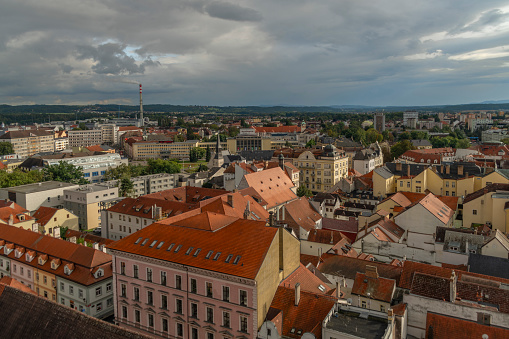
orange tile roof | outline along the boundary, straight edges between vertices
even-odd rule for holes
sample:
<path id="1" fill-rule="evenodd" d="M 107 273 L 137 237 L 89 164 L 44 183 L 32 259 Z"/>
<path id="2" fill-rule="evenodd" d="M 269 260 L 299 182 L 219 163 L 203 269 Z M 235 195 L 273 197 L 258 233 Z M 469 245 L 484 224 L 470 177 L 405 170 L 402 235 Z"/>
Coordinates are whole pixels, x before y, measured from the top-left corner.
<path id="1" fill-rule="evenodd" d="M 317 227 L 316 224 L 322 217 L 311 205 L 306 197 L 301 197 L 288 203 L 284 205 L 285 209 L 285 216 L 284 220 L 287 221 L 291 217 L 295 223 L 307 231 L 311 231 Z"/>
<path id="2" fill-rule="evenodd" d="M 108 247 L 112 250 L 130 253 L 204 269 L 247 278 L 254 279 L 276 234 L 278 229 L 265 226 L 266 222 L 248 220 L 230 217 L 209 212 L 203 212 L 198 215 L 178 221 L 173 224 L 165 222 L 152 224 L 131 235 L 117 241 Z M 158 250 L 156 245 L 149 247 L 154 240 L 157 244 L 164 242 Z M 237 264 L 232 264 L 237 255 L 241 257 Z M 224 262 L 230 254 L 233 256 L 229 262 Z M 221 253 L 217 260 L 212 260 L 217 253 Z M 174 244 L 171 251 L 167 250 L 170 244 Z M 212 254 L 210 258 L 205 257 L 211 250 Z M 197 249 L 202 249 L 195 257 L 194 255 Z M 181 246 L 180 250 L 175 252 L 177 246 Z M 256 239 L 256 241 L 246 241 L 246 239 Z M 135 243 L 140 238 L 145 240 Z M 188 255 L 185 254 L 192 248 Z M 203 227 L 204 222 L 208 223 Z"/>
<path id="3" fill-rule="evenodd" d="M 229 193 L 202 201 L 199 203 L 202 212 L 208 211 L 237 217 L 244 218 L 244 215 L 248 202 L 249 206 L 250 214 L 248 218 L 252 220 L 263 221 L 267 220 L 269 216 L 268 212 L 250 196 L 245 196 L 238 192 L 233 193 Z M 233 206 L 230 206 L 229 199 L 232 199 Z"/>
<path id="4" fill-rule="evenodd" d="M 134 126 L 122 126 L 120 127 L 119 128 L 119 132 L 122 131 L 127 131 L 138 130 L 142 130 L 138 127 Z"/>
<path id="5" fill-rule="evenodd" d="M 334 307 L 337 299 L 331 296 L 316 294 L 301 290 L 299 306 L 295 306 L 295 293 L 294 289 L 280 286 L 277 290 L 271 305 L 271 309 L 279 310 L 283 317 L 283 323 L 281 336 L 299 339 L 303 333 L 309 332 L 314 334 L 316 338 L 322 338 L 322 322 Z"/>
<path id="6" fill-rule="evenodd" d="M 153 212 L 154 206 L 162 208 L 163 217 L 168 217 L 185 212 L 198 207 L 197 204 L 188 204 L 183 202 L 173 201 L 151 198 L 147 196 L 142 196 L 137 198 L 125 198 L 108 209 L 109 212 L 114 212 L 137 217 L 153 219 L 154 217 Z"/>
<path id="7" fill-rule="evenodd" d="M 315 266 L 315 267 L 318 266 L 319 258 L 318 256 L 302 254 L 300 256 L 300 262 L 305 266 L 306 266 L 311 263 L 311 264 Z"/>
<path id="8" fill-rule="evenodd" d="M 111 255 L 102 252 L 88 247 L 75 244 L 59 239 L 16 227 L 0 224 L 0 246 L 4 242 L 6 247 L 11 248 L 18 247 L 22 247 L 29 251 L 36 251 L 36 258 L 30 262 L 26 261 L 26 257 L 24 255 L 19 258 L 15 258 L 15 250 L 7 255 L 0 251 L 1 256 L 9 257 L 12 260 L 23 262 L 23 263 L 65 278 L 85 285 L 90 285 L 112 276 L 111 263 Z M 64 275 L 64 265 L 61 265 L 55 270 L 50 267 L 52 259 L 59 259 L 64 263 L 74 263 L 76 268 L 70 275 Z M 100 278 L 96 279 L 91 275 L 91 270 L 99 266 L 104 269 L 104 276 Z M 48 260 L 42 265 L 38 265 L 37 256 L 43 256 Z"/>
<path id="9" fill-rule="evenodd" d="M 12 216 L 13 224 L 19 223 L 21 221 L 30 220 L 35 219 L 26 213 L 29 211 L 25 209 L 19 205 L 12 201 L 0 200 L 0 219 L 4 221 L 5 223 L 9 223 L 9 220 Z M 23 215 L 24 220 L 20 220 L 20 215 Z"/>
<path id="10" fill-rule="evenodd" d="M 181 187 L 145 195 L 142 197 L 150 198 L 183 202 L 192 204 L 197 203 L 202 200 L 221 195 L 227 193 L 227 190 L 217 189 L 213 189 L 197 187 L 183 186 L 185 187 Z"/>
<path id="11" fill-rule="evenodd" d="M 311 231 L 308 235 L 307 241 L 333 245 L 337 243 L 341 240 L 344 239 L 349 239 L 339 231 L 334 230 L 318 229 L 313 229 L 315 230 L 311 230 Z"/>
<path id="12" fill-rule="evenodd" d="M 281 286 L 282 286 L 294 289 L 296 284 L 300 282 L 301 291 L 306 291 L 319 294 L 327 294 L 331 289 L 323 283 L 323 281 L 315 275 L 301 263 L 297 269 L 285 279 L 281 282 Z"/>
<path id="13" fill-rule="evenodd" d="M 37 295 L 37 293 L 17 280 L 13 278 L 8 276 L 4 276 L 4 277 L 0 279 L 0 284 L 6 285 L 31 294 Z"/>
<path id="14" fill-rule="evenodd" d="M 86 149 L 92 152 L 102 152 L 105 150 L 99 145 L 93 145 L 91 146 L 87 146 Z"/>
<path id="15" fill-rule="evenodd" d="M 376 278 L 370 277 L 363 273 L 357 272 L 351 293 L 353 294 L 371 298 L 372 299 L 387 302 L 391 302 L 395 289 L 396 285 L 396 281 L 392 279 L 388 279 L 380 277 Z"/>
<path id="16" fill-rule="evenodd" d="M 297 197 L 291 189 L 294 185 L 292 181 L 288 177 L 280 167 L 270 169 L 245 175 L 244 179 L 249 187 L 254 189 L 267 203 L 267 209 L 270 209 L 281 204 L 297 199 Z"/>
<path id="17" fill-rule="evenodd" d="M 453 339 L 476 338 L 483 338 L 483 335 L 487 335 L 487 338 L 509 338 L 509 329 L 500 327 L 481 324 L 477 322 L 434 313 L 428 311 L 426 319 L 426 338 L 441 339 Z"/>

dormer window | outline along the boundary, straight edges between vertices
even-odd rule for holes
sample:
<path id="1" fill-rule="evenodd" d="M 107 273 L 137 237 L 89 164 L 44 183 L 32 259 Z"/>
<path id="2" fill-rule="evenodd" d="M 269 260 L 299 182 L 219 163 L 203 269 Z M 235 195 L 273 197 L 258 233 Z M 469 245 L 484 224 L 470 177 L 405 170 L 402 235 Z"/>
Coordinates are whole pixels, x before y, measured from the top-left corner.
<path id="1" fill-rule="evenodd" d="M 60 259 L 53 259 L 51 262 L 51 267 L 54 271 L 55 270 L 59 267 L 61 262 Z"/>
<path id="2" fill-rule="evenodd" d="M 103 277 L 104 275 L 104 270 L 101 268 L 97 270 L 95 274 L 95 278 Z"/>
<path id="3" fill-rule="evenodd" d="M 29 254 L 30 253 L 26 253 L 26 260 L 27 262 L 31 262 L 34 258 L 34 256 Z"/>
<path id="4" fill-rule="evenodd" d="M 22 248 L 16 248 L 15 252 L 15 256 L 16 258 L 20 258 L 23 254 L 24 253 L 24 249 Z"/>
<path id="5" fill-rule="evenodd" d="M 38 264 L 40 265 L 44 265 L 48 259 L 47 255 L 44 254 L 44 255 L 39 256 L 38 260 Z"/>
<path id="6" fill-rule="evenodd" d="M 7 255 L 11 253 L 13 249 L 13 245 L 11 244 L 7 244 L 4 248 L 4 254 Z"/>
<path id="7" fill-rule="evenodd" d="M 64 274 L 69 275 L 73 272 L 74 268 L 74 264 L 72 263 L 68 264 L 67 263 L 64 267 Z"/>

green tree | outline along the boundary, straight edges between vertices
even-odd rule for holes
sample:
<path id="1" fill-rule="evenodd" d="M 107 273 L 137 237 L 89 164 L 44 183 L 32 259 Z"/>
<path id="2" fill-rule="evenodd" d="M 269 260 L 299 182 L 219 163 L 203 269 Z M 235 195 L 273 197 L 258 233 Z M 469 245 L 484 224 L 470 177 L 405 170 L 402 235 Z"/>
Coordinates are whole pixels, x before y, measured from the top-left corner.
<path id="1" fill-rule="evenodd" d="M 508 143 L 509 145 L 509 138 L 505 138 L 501 140 L 501 142 L 507 145 Z"/>
<path id="2" fill-rule="evenodd" d="M 71 183 L 76 184 L 87 184 L 88 182 L 83 176 L 83 170 L 82 168 L 66 162 L 61 161 L 57 164 L 53 165 L 43 168 L 43 176 L 44 180 L 51 180 Z"/>
<path id="3" fill-rule="evenodd" d="M 207 144 L 205 159 L 207 163 L 210 161 L 211 157 L 211 151 L 209 146 Z"/>
<path id="4" fill-rule="evenodd" d="M 178 134 L 174 136 L 173 139 L 174 142 L 181 142 L 185 141 L 185 139 L 183 135 L 179 134 Z"/>
<path id="5" fill-rule="evenodd" d="M 176 173 L 180 172 L 181 168 L 181 166 L 176 159 L 167 160 L 159 159 L 148 159 L 147 162 L 148 165 L 147 170 L 148 174 L 167 173 Z"/>
<path id="6" fill-rule="evenodd" d="M 310 139 L 306 144 L 305 147 L 308 148 L 312 148 L 315 144 L 316 146 L 316 141 L 314 139 Z"/>
<path id="7" fill-rule="evenodd" d="M 206 151 L 202 148 L 197 147 L 193 147 L 190 151 L 190 161 L 193 162 L 197 162 L 197 161 L 205 156 Z"/>
<path id="8" fill-rule="evenodd" d="M 208 169 L 207 165 L 203 164 L 199 164 L 199 165 L 196 171 L 198 172 L 207 171 L 208 171 Z"/>
<path id="9" fill-rule="evenodd" d="M 66 227 L 60 226 L 60 237 L 65 240 L 66 240 L 66 239 L 65 235 L 68 229 L 68 227 Z"/>
<path id="10" fill-rule="evenodd" d="M 4 155 L 13 154 L 14 152 L 12 144 L 9 142 L 0 142 L 0 155 Z"/>
<path id="11" fill-rule="evenodd" d="M 34 170 L 32 171 L 24 171 L 19 169 L 15 169 L 11 174 L 5 171 L 0 171 L 0 187 L 4 188 L 8 187 L 12 187 L 44 181 L 43 174 L 41 171 Z"/>
<path id="12" fill-rule="evenodd" d="M 302 197 L 304 196 L 309 197 L 313 196 L 313 195 L 312 191 L 303 185 L 300 185 L 297 190 L 297 196 Z"/>
<path id="13" fill-rule="evenodd" d="M 240 132 L 238 128 L 232 126 L 228 128 L 228 136 L 233 137 L 237 136 L 239 133 Z"/>
<path id="14" fill-rule="evenodd" d="M 391 147 L 391 155 L 394 159 L 398 158 L 404 153 L 409 150 L 416 149 L 413 145 L 410 140 L 405 139 L 397 143 Z"/>
<path id="15" fill-rule="evenodd" d="M 130 177 L 126 176 L 120 179 L 119 191 L 119 194 L 123 197 L 129 196 L 132 192 L 134 187 L 134 185 Z"/>

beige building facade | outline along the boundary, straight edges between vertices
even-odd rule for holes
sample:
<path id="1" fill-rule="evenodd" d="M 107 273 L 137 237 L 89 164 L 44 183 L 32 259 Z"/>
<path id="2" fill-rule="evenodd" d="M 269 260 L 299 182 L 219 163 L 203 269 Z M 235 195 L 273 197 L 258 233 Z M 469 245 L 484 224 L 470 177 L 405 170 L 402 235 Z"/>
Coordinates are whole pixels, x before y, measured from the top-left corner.
<path id="1" fill-rule="evenodd" d="M 0 141 L 5 142 L 9 142 L 12 144 L 14 153 L 23 158 L 28 157 L 41 152 L 55 152 L 54 134 L 53 132 L 44 130 L 32 130 L 30 131 L 10 131 L 0 136 Z"/>

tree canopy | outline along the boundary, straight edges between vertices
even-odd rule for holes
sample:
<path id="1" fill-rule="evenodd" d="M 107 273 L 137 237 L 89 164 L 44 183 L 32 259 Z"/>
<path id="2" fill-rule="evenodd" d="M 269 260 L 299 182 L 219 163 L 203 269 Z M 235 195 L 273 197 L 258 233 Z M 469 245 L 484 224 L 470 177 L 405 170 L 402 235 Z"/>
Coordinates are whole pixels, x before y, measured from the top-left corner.
<path id="1" fill-rule="evenodd" d="M 406 139 L 397 143 L 391 147 L 391 155 L 394 159 L 398 158 L 404 153 L 409 150 L 415 149 L 415 148 L 410 140 Z"/>
<path id="2" fill-rule="evenodd" d="M 82 168 L 66 162 L 61 161 L 57 164 L 53 165 L 43 168 L 43 178 L 47 181 L 51 180 L 64 182 L 76 184 L 87 184 L 88 182 L 83 176 L 83 170 Z"/>
<path id="3" fill-rule="evenodd" d="M 15 169 L 11 174 L 5 171 L 0 171 L 0 187 L 5 188 L 34 183 L 44 181 L 42 172 L 37 170 L 31 171 L 23 171 L 19 169 Z"/>
<path id="4" fill-rule="evenodd" d="M 297 188 L 297 196 L 301 197 L 304 196 L 309 197 L 313 196 L 313 195 L 312 191 L 305 186 L 303 185 L 302 185 Z"/>
<path id="5" fill-rule="evenodd" d="M 5 155 L 12 154 L 14 153 L 13 146 L 10 142 L 0 142 L 0 155 Z"/>

